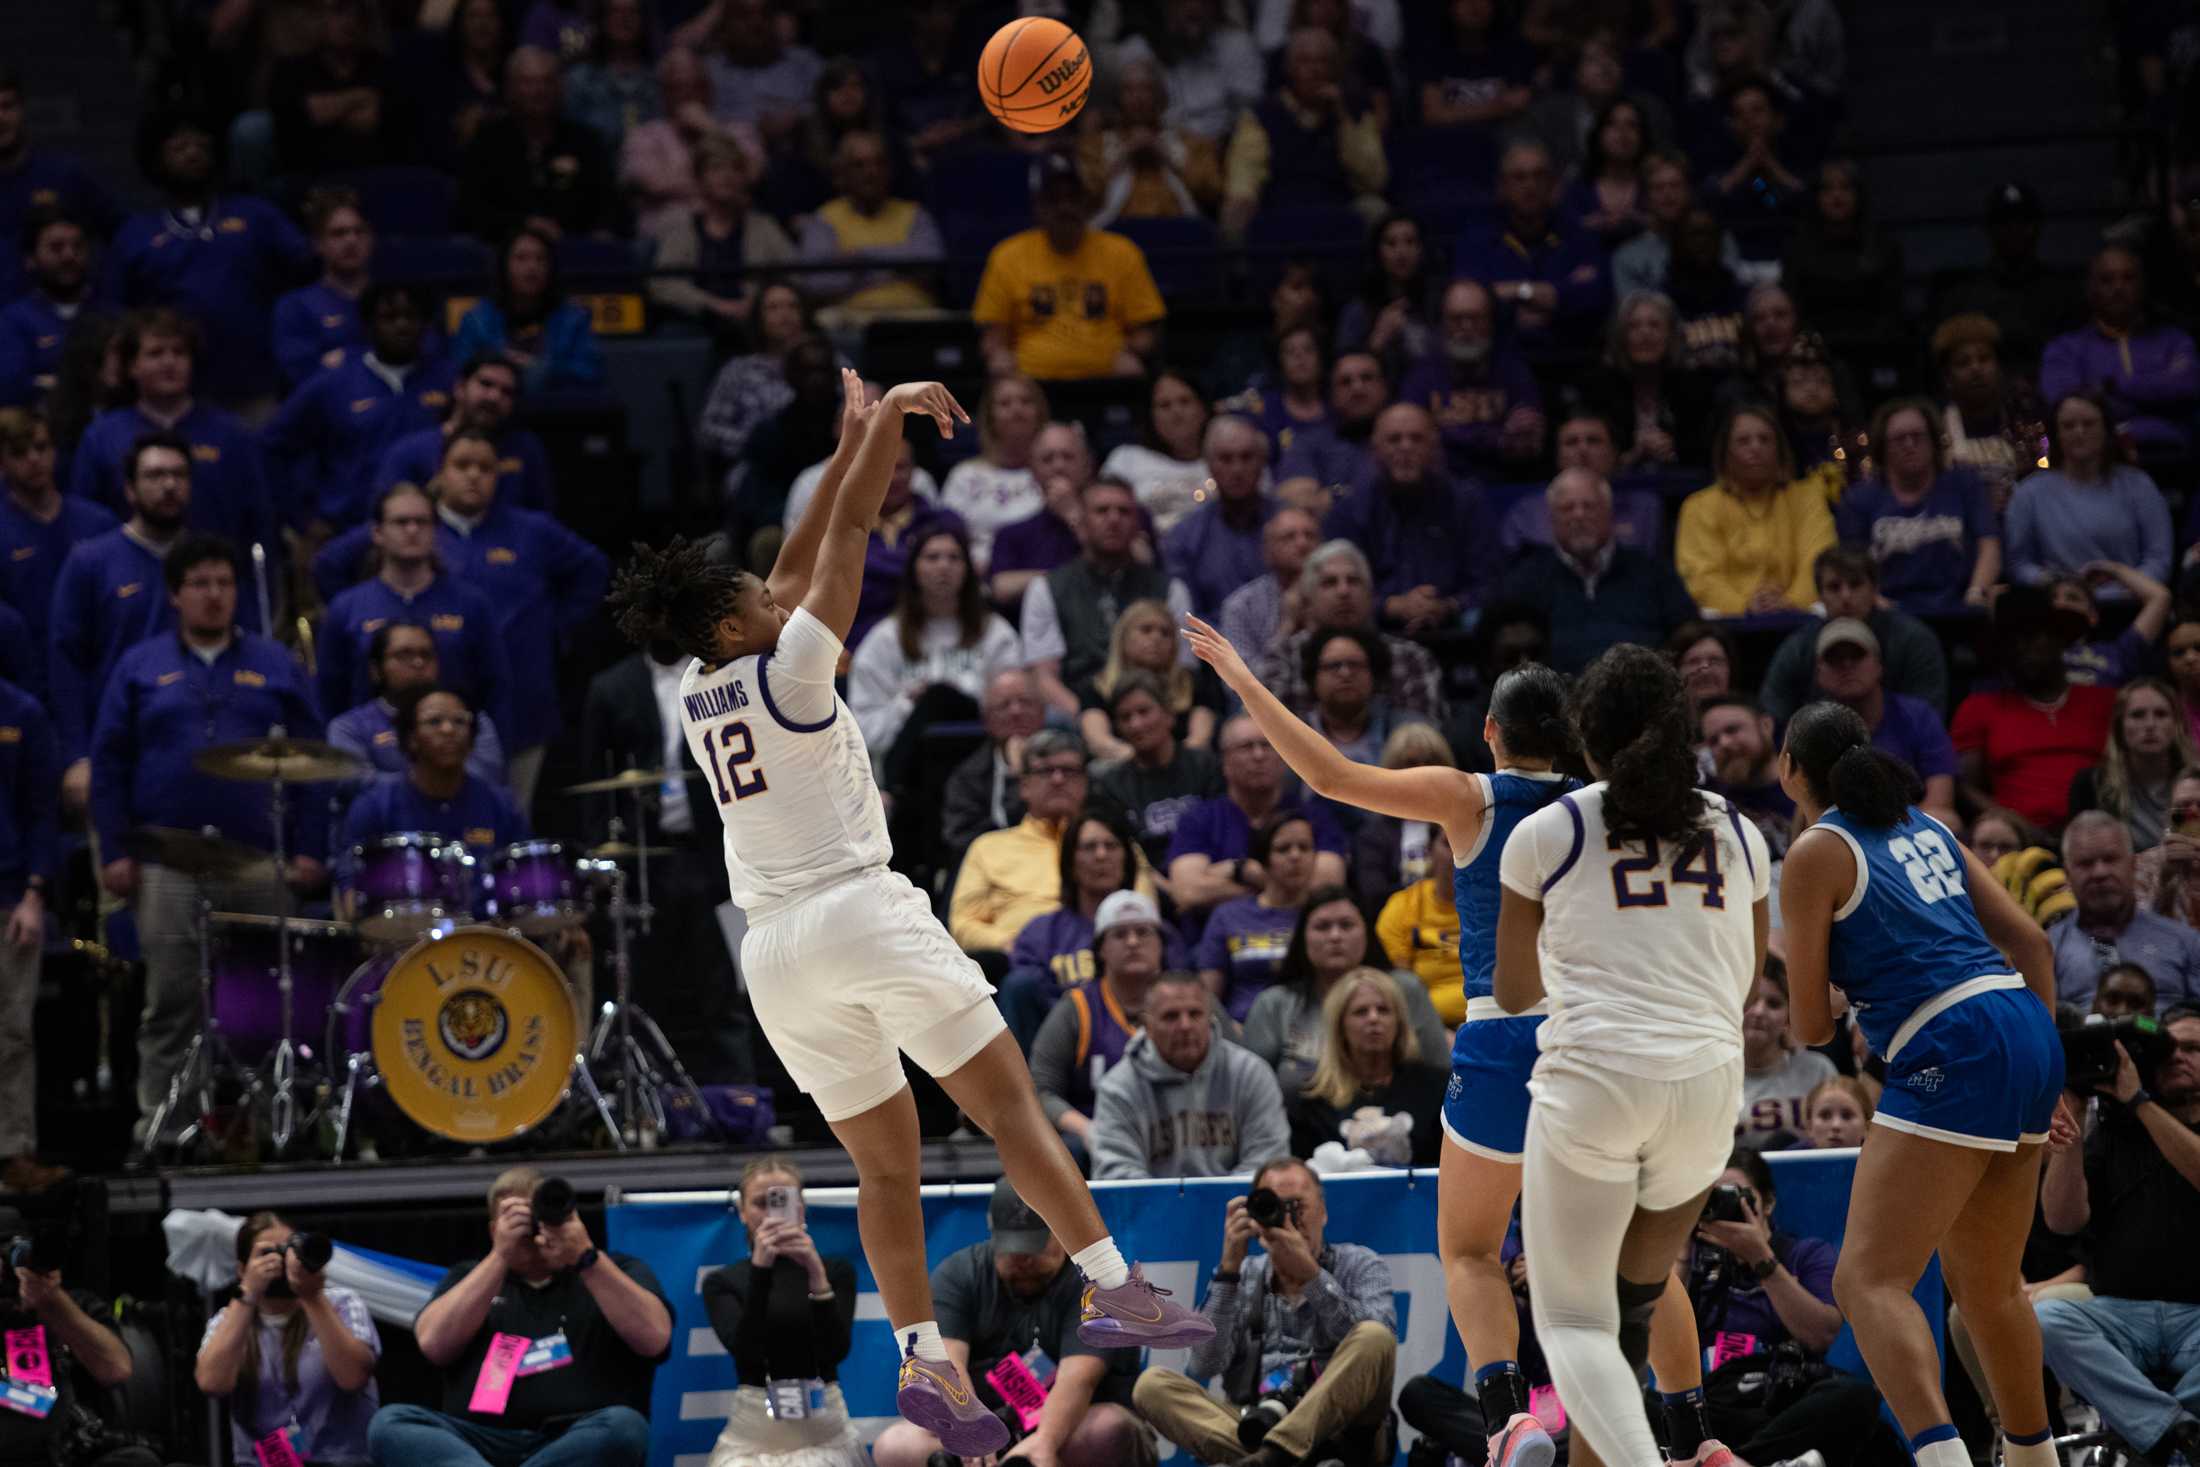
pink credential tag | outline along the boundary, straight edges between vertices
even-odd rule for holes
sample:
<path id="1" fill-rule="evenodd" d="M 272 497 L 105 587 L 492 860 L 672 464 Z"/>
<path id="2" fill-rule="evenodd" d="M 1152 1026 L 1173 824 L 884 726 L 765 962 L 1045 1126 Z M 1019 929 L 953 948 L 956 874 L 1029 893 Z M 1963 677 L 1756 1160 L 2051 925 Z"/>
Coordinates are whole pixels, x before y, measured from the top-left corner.
<path id="1" fill-rule="evenodd" d="M 502 1415 L 506 1409 L 519 1366 L 532 1343 L 525 1337 L 497 1332 L 493 1337 L 468 1407 L 469 1411 L 491 1415 Z"/>
<path id="2" fill-rule="evenodd" d="M 6 1375 L 11 1380 L 25 1385 L 53 1388 L 52 1368 L 43 1326 L 34 1326 L 28 1329 L 12 1330 L 6 1333 Z"/>
<path id="3" fill-rule="evenodd" d="M 303 1467 L 303 1463 L 292 1442 L 289 1428 L 284 1428 L 254 1443 L 255 1456 L 260 1467 Z"/>
<path id="4" fill-rule="evenodd" d="M 1708 1366 L 1712 1371 L 1732 1361 L 1744 1358 L 1757 1352 L 1760 1345 L 1756 1336 L 1746 1333 L 1723 1331 L 1715 1335 L 1706 1352 Z"/>

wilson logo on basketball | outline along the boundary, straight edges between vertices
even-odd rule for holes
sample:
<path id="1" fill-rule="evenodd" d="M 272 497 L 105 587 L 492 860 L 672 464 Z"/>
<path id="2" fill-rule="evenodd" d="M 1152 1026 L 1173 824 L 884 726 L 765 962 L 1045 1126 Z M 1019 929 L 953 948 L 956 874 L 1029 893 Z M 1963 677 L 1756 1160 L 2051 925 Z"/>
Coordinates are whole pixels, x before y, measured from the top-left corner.
<path id="1" fill-rule="evenodd" d="M 1071 82 L 1083 69 L 1087 59 L 1085 53 L 1080 52 L 1038 76 L 1035 80 L 1040 89 L 1050 96 Z"/>

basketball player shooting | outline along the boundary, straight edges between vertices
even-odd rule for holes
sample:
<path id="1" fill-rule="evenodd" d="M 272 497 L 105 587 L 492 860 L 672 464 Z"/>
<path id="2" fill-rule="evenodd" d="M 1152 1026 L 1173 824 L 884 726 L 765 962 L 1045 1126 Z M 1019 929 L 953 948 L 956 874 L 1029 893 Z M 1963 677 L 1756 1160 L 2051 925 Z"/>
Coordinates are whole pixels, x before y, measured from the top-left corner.
<path id="1" fill-rule="evenodd" d="M 1212 1323 L 1157 1291 L 1123 1260 L 1062 1140 L 1043 1115 L 1025 1062 L 979 969 L 947 935 L 923 894 L 887 866 L 892 852 L 868 750 L 833 681 L 858 602 L 865 553 L 911 413 L 932 418 L 944 438 L 970 417 L 940 383 L 899 384 L 868 408 L 860 378 L 846 371 L 840 438 L 814 500 L 785 541 L 768 578 L 710 563 L 702 545 L 677 539 L 661 551 L 639 546 L 610 593 L 620 630 L 638 645 L 668 640 L 695 659 L 682 680 L 685 733 L 721 807 L 731 896 L 749 918 L 739 960 L 761 1026 L 792 1077 L 814 1100 L 859 1171 L 858 1222 L 863 1245 L 903 1352 L 898 1397 L 901 1414 L 961 1457 L 983 1456 L 1007 1445 L 1006 1427 L 979 1402 L 940 1337 L 929 1286 L 920 1200 L 920 1130 L 900 1055 L 918 1062 L 995 1142 L 1009 1180 L 1043 1217 L 1087 1280 L 1079 1337 L 1095 1347 L 1186 1347 L 1213 1335 Z"/>

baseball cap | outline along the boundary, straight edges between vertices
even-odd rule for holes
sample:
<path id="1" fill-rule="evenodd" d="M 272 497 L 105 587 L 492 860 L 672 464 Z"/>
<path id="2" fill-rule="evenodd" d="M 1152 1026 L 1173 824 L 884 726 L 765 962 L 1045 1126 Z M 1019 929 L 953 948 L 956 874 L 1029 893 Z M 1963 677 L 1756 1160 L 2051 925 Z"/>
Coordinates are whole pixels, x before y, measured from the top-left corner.
<path id="1" fill-rule="evenodd" d="M 1066 185 L 1082 192 L 1083 180 L 1074 161 L 1062 153 L 1050 152 L 1041 155 L 1032 165 L 1029 174 L 1031 191 L 1034 196 L 1044 193 L 1051 187 Z"/>
<path id="2" fill-rule="evenodd" d="M 990 1238 L 996 1252 L 1031 1255 L 1044 1252 L 1052 1235 L 1044 1219 L 1022 1200 L 1006 1176 L 996 1181 L 988 1210 Z"/>
<path id="3" fill-rule="evenodd" d="M 1988 223 L 1995 223 L 2015 219 L 2038 219 L 2042 212 L 2038 196 L 2027 184 L 2013 180 L 1998 185 L 1988 197 L 1986 212 Z"/>
<path id="4" fill-rule="evenodd" d="M 1142 923 L 1158 928 L 1161 924 L 1160 912 L 1152 899 L 1132 889 L 1126 888 L 1112 893 L 1102 901 L 1095 916 L 1094 929 L 1094 943 L 1115 927 Z"/>
<path id="5" fill-rule="evenodd" d="M 1843 645 L 1855 645 L 1876 656 L 1881 650 L 1879 640 L 1869 626 L 1860 619 L 1844 617 L 1829 621 L 1818 635 L 1815 646 L 1815 656 L 1822 658 L 1833 647 Z"/>

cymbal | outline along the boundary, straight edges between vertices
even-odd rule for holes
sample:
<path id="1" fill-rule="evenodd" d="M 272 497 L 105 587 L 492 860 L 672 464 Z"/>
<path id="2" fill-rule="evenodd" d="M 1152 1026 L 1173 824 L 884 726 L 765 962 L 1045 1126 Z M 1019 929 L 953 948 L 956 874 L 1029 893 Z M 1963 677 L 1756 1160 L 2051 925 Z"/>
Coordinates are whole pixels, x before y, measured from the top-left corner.
<path id="1" fill-rule="evenodd" d="M 212 826 L 196 831 L 168 827 L 146 826 L 129 831 L 124 840 L 125 853 L 138 860 L 167 867 L 195 876 L 226 877 L 239 875 L 259 865 L 272 873 L 272 857 L 263 850 L 222 837 Z"/>
<path id="2" fill-rule="evenodd" d="M 666 779 L 688 780 L 701 778 L 698 773 L 687 770 L 653 770 L 629 769 L 613 776 L 565 787 L 561 793 L 568 795 L 611 793 L 659 788 Z"/>
<path id="3" fill-rule="evenodd" d="M 625 859 L 637 856 L 652 857 L 676 854 L 674 848 L 655 846 L 639 847 L 631 843 L 615 841 L 598 845 L 585 853 L 590 859 L 609 860 Z"/>
<path id="4" fill-rule="evenodd" d="M 193 757 L 196 770 L 218 778 L 247 782 L 272 782 L 278 777 L 289 783 L 361 778 L 371 771 L 366 763 L 326 742 L 280 737 L 270 737 L 209 746 Z"/>

